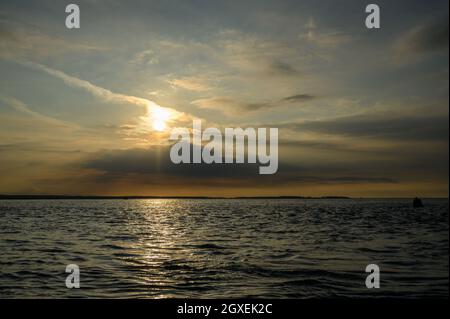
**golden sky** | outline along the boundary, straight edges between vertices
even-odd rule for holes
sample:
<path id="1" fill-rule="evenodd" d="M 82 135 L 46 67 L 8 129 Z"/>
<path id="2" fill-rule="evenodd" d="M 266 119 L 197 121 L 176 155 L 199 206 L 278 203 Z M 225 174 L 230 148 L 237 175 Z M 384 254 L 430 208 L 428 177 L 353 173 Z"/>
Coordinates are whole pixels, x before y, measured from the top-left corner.
<path id="1" fill-rule="evenodd" d="M 448 197 L 448 1 L 378 1 L 382 14 L 381 29 L 368 31 L 364 24 L 365 1 L 199 1 L 78 1 L 81 11 L 81 28 L 69 30 L 65 26 L 65 2 L 40 1 L 1 1 L 0 7 L 0 194 L 170 195 L 175 196 L 237 196 L 276 195 L 383 197 Z M 204 127 L 275 127 L 279 129 L 279 170 L 271 176 L 258 175 L 258 164 L 173 165 L 169 157 L 169 131 L 175 127 L 192 127 L 192 119 L 201 119 Z"/>

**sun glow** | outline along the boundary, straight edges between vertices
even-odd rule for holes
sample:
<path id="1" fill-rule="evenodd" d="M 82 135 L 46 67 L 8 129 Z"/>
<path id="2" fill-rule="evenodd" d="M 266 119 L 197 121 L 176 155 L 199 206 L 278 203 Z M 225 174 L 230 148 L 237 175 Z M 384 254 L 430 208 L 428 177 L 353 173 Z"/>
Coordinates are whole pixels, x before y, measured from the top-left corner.
<path id="1" fill-rule="evenodd" d="M 166 129 L 167 125 L 167 121 L 169 120 L 170 116 L 170 111 L 161 107 L 157 107 L 159 108 L 154 108 L 152 111 L 152 121 L 153 129 L 157 131 L 163 131 Z"/>

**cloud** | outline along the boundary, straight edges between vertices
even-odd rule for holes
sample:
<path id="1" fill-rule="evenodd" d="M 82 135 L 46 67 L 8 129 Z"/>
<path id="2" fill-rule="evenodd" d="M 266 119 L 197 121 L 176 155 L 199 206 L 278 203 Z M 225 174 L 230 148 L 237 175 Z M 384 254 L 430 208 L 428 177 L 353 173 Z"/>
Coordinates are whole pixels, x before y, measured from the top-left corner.
<path id="1" fill-rule="evenodd" d="M 289 96 L 282 99 L 282 101 L 293 102 L 304 102 L 312 100 L 316 98 L 314 95 L 306 94 L 298 94 L 290 96 Z"/>
<path id="2" fill-rule="evenodd" d="M 158 63 L 159 61 L 155 54 L 153 50 L 149 49 L 136 53 L 130 61 L 131 64 L 144 65 L 150 65 Z"/>
<path id="3" fill-rule="evenodd" d="M 23 65 L 30 67 L 34 69 L 46 72 L 46 73 L 62 80 L 68 85 L 74 87 L 83 89 L 96 97 L 101 99 L 106 102 L 113 102 L 120 103 L 133 104 L 137 106 L 146 107 L 159 107 L 155 102 L 142 98 L 113 92 L 109 90 L 95 85 L 85 80 L 80 79 L 69 75 L 61 71 L 48 67 L 44 65 L 33 62 L 26 61 L 28 62 L 22 62 Z"/>
<path id="4" fill-rule="evenodd" d="M 319 169 L 306 171 L 302 166 L 285 163 L 280 163 L 279 170 L 276 175 L 258 175 L 259 164 L 197 164 L 193 165 L 185 164 L 173 164 L 170 160 L 168 146 L 159 146 L 146 149 L 133 149 L 104 151 L 93 154 L 80 164 L 82 168 L 96 171 L 96 178 L 104 183 L 127 179 L 134 183 L 138 182 L 152 184 L 202 184 L 211 186 L 212 182 L 216 186 L 234 187 L 243 185 L 256 187 L 263 186 L 267 187 L 276 183 L 280 185 L 302 183 L 337 184 L 397 183 L 395 179 L 390 177 L 330 174 L 322 175 Z"/>
<path id="5" fill-rule="evenodd" d="M 329 30 L 327 31 L 319 30 L 314 18 L 310 18 L 308 22 L 305 27 L 305 32 L 299 35 L 300 39 L 305 42 L 323 48 L 329 49 L 333 49 L 338 47 L 344 44 L 351 42 L 353 38 L 349 35 L 343 32 L 335 30 Z"/>
<path id="6" fill-rule="evenodd" d="M 85 90 L 96 97 L 106 102 L 129 104 L 144 108 L 145 114 L 139 119 L 140 125 L 136 126 L 135 133 L 138 135 L 147 134 L 151 128 L 149 124 L 161 114 L 161 110 L 168 110 L 169 118 L 165 121 L 170 122 L 189 122 L 193 119 L 189 114 L 183 113 L 171 108 L 162 107 L 150 100 L 143 98 L 124 94 L 116 93 L 104 88 L 100 87 L 89 82 L 69 75 L 61 71 L 33 62 L 28 61 L 24 62 L 17 62 L 37 70 L 43 71 L 50 75 L 51 75 L 64 81 L 67 85 Z"/>
<path id="7" fill-rule="evenodd" d="M 276 101 L 257 102 L 251 103 L 246 102 L 242 102 L 232 98 L 219 96 L 219 97 L 204 98 L 195 100 L 191 103 L 199 108 L 217 110 L 225 114 L 231 115 L 235 115 L 239 113 L 246 112 L 253 112 L 264 109 L 270 109 L 274 108 L 283 107 L 285 103 L 304 102 L 310 101 L 316 99 L 316 96 L 309 94 L 296 94 L 289 96 L 285 97 Z"/>
<path id="8" fill-rule="evenodd" d="M 280 81 L 292 81 L 303 74 L 300 62 L 305 57 L 289 42 L 278 41 L 254 34 L 249 34 L 235 30 L 226 30 L 212 33 L 212 38 L 202 42 L 196 39 L 155 40 L 151 45 L 150 51 L 158 53 L 159 68 L 163 67 L 170 70 L 169 74 L 177 74 L 171 77 L 169 82 L 172 86 L 195 92 L 202 92 L 217 88 L 216 82 L 220 79 L 226 85 L 238 81 L 247 81 L 251 78 L 254 83 L 259 80 L 274 78 Z"/>
<path id="9" fill-rule="evenodd" d="M 64 54 L 68 52 L 81 52 L 104 51 L 106 48 L 95 45 L 66 40 L 55 35 L 50 35 L 42 32 L 38 26 L 22 22 L 2 15 L 0 18 L 0 57 L 7 58 L 15 60 L 19 58 L 28 58 L 47 57 L 50 55 Z"/>
<path id="10" fill-rule="evenodd" d="M 351 41 L 352 37 L 344 33 L 335 31 L 336 32 L 320 33 L 311 30 L 304 34 L 299 37 L 307 42 L 314 44 L 320 47 L 327 48 L 335 48 L 339 46 L 347 43 Z"/>
<path id="11" fill-rule="evenodd" d="M 283 124 L 284 127 L 304 132 L 307 131 L 324 134 L 345 136 L 361 138 L 378 138 L 396 140 L 411 140 L 422 141 L 426 140 L 435 141 L 448 141 L 448 117 L 440 115 L 430 115 L 424 114 L 423 116 L 413 115 L 397 115 L 370 113 L 355 115 L 324 120 L 306 121 L 299 123 L 293 123 Z"/>
<path id="12" fill-rule="evenodd" d="M 61 120 L 50 117 L 39 113 L 30 109 L 27 105 L 20 101 L 14 98 L 10 97 L 0 96 L 0 100 L 9 105 L 17 111 L 32 117 L 43 122 L 59 127 L 68 128 L 79 128 L 79 126 L 75 124 Z"/>
<path id="13" fill-rule="evenodd" d="M 180 112 L 172 108 L 163 107 L 152 101 L 144 98 L 113 92 L 109 90 L 93 84 L 88 81 L 71 76 L 63 72 L 38 63 L 27 61 L 15 61 L 18 63 L 43 72 L 62 80 L 68 86 L 82 89 L 103 101 L 107 103 L 113 103 L 137 106 L 142 109 L 142 115 L 138 116 L 129 123 L 122 123 L 123 125 L 117 127 L 116 133 L 123 138 L 129 141 L 133 141 L 134 145 L 140 145 L 159 144 L 164 141 L 169 131 L 157 132 L 155 125 L 163 116 L 166 127 L 186 126 L 186 123 L 191 124 L 194 117 L 187 113 Z"/>
<path id="14" fill-rule="evenodd" d="M 242 102 L 232 98 L 219 96 L 219 97 L 204 98 L 195 100 L 191 103 L 196 106 L 200 108 L 205 109 L 217 110 L 225 114 L 230 115 L 235 115 L 244 112 L 253 112 L 264 109 L 269 109 L 281 107 L 285 106 L 286 103 L 303 102 L 307 102 L 316 99 L 316 96 L 309 94 L 297 94 L 285 97 L 276 101 L 257 102 L 251 103 L 246 102 Z"/>
<path id="15" fill-rule="evenodd" d="M 116 150 L 104 151 L 93 154 L 80 164 L 82 170 L 88 170 L 93 172 L 92 177 L 97 183 L 108 184 L 119 182 L 131 183 L 135 185 L 159 185 L 160 187 L 171 185 L 184 188 L 184 192 L 193 186 L 200 185 L 207 187 L 235 187 L 239 185 L 250 187 L 256 183 L 260 182 L 266 184 L 268 179 L 259 175 L 259 164 L 252 164 L 246 163 L 229 165 L 223 164 L 173 164 L 170 159 L 168 146 L 157 146 L 145 149 L 138 149 Z M 187 184 L 191 187 L 186 188 Z"/>
<path id="16" fill-rule="evenodd" d="M 225 97 L 213 97 L 211 98 L 205 98 L 196 100 L 191 103 L 199 108 L 217 110 L 225 114 L 234 115 L 240 112 L 250 112 L 272 107 L 272 103 L 243 103 L 231 98 Z"/>
<path id="17" fill-rule="evenodd" d="M 275 59 L 273 59 L 269 61 L 268 60 L 266 68 L 268 74 L 271 75 L 294 76 L 300 75 L 300 72 L 294 67 L 288 63 Z"/>
<path id="18" fill-rule="evenodd" d="M 400 36 L 395 43 L 394 48 L 398 55 L 403 56 L 401 55 L 421 54 L 431 52 L 435 52 L 448 49 L 449 41 L 449 28 L 448 15 L 444 18 L 438 19 L 432 21 L 415 27 Z"/>
<path id="19" fill-rule="evenodd" d="M 211 89 L 210 86 L 206 83 L 207 79 L 200 77 L 192 76 L 190 77 L 185 77 L 168 81 L 172 86 L 192 91 L 198 91 L 196 92 L 206 91 Z"/>
<path id="20" fill-rule="evenodd" d="M 298 57 L 298 52 L 290 46 L 283 43 L 266 40 L 262 38 L 251 35 L 245 34 L 236 30 L 226 30 L 221 33 L 218 40 L 214 44 L 216 58 L 220 60 L 227 65 L 242 72 L 248 72 L 256 74 L 263 74 L 267 76 L 275 76 L 288 77 L 297 76 L 302 73 L 290 62 Z"/>

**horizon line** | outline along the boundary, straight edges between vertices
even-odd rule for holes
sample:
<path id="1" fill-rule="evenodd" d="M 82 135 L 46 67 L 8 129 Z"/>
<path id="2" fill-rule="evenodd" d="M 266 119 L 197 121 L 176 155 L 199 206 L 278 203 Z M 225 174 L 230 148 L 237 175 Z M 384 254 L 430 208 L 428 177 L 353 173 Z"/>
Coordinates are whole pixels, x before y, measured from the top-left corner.
<path id="1" fill-rule="evenodd" d="M 47 194 L 0 194 L 0 200 L 15 199 L 412 199 L 418 196 L 398 197 L 375 197 L 353 196 L 339 196 L 335 195 L 319 196 L 286 195 L 276 195 L 254 196 L 172 196 L 144 195 L 69 195 Z M 424 199 L 449 199 L 449 197 L 432 196 L 430 197 L 420 197 Z"/>

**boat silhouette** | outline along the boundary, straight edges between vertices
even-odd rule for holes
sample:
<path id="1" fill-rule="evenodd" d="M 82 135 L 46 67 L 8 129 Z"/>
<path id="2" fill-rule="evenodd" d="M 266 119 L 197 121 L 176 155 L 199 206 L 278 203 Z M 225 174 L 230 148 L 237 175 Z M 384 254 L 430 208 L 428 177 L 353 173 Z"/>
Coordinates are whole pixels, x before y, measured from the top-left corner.
<path id="1" fill-rule="evenodd" d="M 415 197 L 413 201 L 413 207 L 415 208 L 424 207 L 424 206 L 420 198 L 416 197 Z"/>

